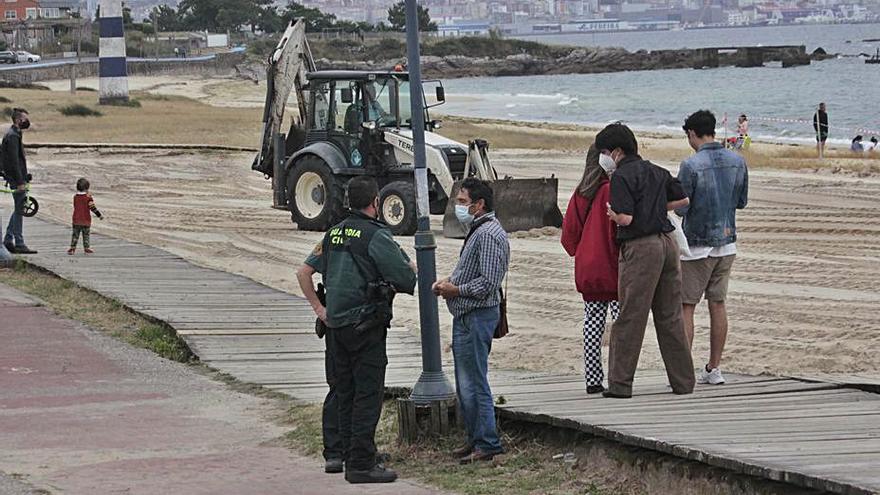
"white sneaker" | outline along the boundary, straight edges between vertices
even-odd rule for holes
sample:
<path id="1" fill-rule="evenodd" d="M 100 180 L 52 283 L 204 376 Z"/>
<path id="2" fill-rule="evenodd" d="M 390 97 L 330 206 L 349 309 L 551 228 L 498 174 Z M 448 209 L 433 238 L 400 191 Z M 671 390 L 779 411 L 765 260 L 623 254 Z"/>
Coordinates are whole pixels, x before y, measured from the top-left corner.
<path id="1" fill-rule="evenodd" d="M 705 367 L 703 367 L 700 372 L 697 378 L 697 383 L 702 384 L 708 384 L 715 385 L 724 384 L 725 380 L 719 368 L 715 368 L 710 371 L 706 371 Z"/>

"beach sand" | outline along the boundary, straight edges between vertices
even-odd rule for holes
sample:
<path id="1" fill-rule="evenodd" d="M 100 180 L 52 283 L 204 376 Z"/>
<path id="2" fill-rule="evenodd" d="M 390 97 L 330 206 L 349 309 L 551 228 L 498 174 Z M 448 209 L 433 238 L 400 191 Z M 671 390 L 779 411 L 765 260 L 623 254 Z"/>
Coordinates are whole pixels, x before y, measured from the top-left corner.
<path id="1" fill-rule="evenodd" d="M 755 145 L 755 160 L 778 160 L 782 168 L 752 167 L 749 207 L 738 215 L 739 241 L 729 295 L 730 333 L 722 368 L 737 372 L 803 375 L 842 372 L 880 373 L 880 361 L 875 352 L 880 342 L 880 323 L 876 312 L 880 299 L 880 179 L 872 162 L 841 155 L 819 166 L 806 149 L 787 146 Z M 294 273 L 322 234 L 295 230 L 286 211 L 272 210 L 270 183 L 250 169 L 251 153 L 43 149 L 29 151 L 29 163 L 35 174 L 33 194 L 41 200 L 41 215 L 68 224 L 74 182 L 80 175 L 90 179 L 97 204 L 108 219 L 94 222 L 95 231 L 164 248 L 200 265 L 240 274 L 272 287 L 299 295 Z M 573 286 L 573 262 L 559 246 L 559 229 L 549 228 L 511 234 L 512 261 L 509 284 L 510 335 L 494 344 L 491 358 L 494 366 L 565 373 L 582 371 L 582 299 Z M 563 209 L 582 172 L 584 137 L 591 131 L 571 126 L 450 120 L 463 132 L 481 128 L 501 136 L 491 150 L 493 164 L 503 176 L 538 177 L 553 174 L 559 178 L 559 205 Z M 264 88 L 247 81 L 227 79 L 204 81 L 187 78 L 153 78 L 138 87 L 192 97 L 216 106 L 261 100 Z M 653 135 L 641 139 L 643 155 L 675 171 L 675 164 L 690 152 L 682 138 Z M 438 276 L 451 274 L 462 241 L 442 238 L 440 218 L 436 217 Z M 403 295 L 396 300 L 394 325 L 418 329 L 417 301 Z M 708 355 L 708 314 L 704 304 L 698 310 L 694 363 L 703 363 Z M 663 367 L 652 328 L 648 329 L 639 368 L 652 369 Z M 509 148 L 517 133 L 532 135 L 543 142 L 560 144 L 554 151 Z M 451 319 L 441 301 L 441 334 L 445 349 L 451 340 Z M 413 238 L 398 239 L 413 256 Z"/>

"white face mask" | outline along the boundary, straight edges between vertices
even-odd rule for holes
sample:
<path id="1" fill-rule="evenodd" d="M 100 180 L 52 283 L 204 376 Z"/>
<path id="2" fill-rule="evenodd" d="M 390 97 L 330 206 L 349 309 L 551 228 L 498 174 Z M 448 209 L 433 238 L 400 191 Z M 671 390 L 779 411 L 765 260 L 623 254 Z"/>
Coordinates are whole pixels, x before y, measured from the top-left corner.
<path id="1" fill-rule="evenodd" d="M 455 214 L 457 218 L 462 224 L 466 225 L 470 225 L 474 220 L 474 215 L 469 212 L 470 205 L 455 205 Z"/>
<path id="2" fill-rule="evenodd" d="M 599 159 L 599 164 L 602 169 L 609 175 L 615 171 L 617 167 L 615 160 L 609 155 L 604 154 L 600 154 Z"/>

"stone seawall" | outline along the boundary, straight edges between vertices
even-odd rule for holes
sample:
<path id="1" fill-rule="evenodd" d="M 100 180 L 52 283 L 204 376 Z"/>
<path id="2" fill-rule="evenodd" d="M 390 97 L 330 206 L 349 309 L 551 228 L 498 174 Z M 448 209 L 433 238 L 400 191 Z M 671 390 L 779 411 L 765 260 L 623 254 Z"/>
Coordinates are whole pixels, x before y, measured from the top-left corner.
<path id="1" fill-rule="evenodd" d="M 246 56 L 242 53 L 221 53 L 207 59 L 197 59 L 162 60 L 156 61 L 144 60 L 128 61 L 127 70 L 129 76 L 145 76 L 166 74 L 207 75 L 226 75 L 232 73 L 235 66 L 244 62 Z M 16 83 L 31 83 L 41 81 L 65 79 L 69 78 L 71 67 L 76 67 L 76 78 L 98 77 L 98 61 L 94 60 L 75 64 L 60 64 L 46 67 L 36 66 L 23 66 L 8 70 L 0 71 L 0 79 Z"/>
<path id="2" fill-rule="evenodd" d="M 807 53 L 804 46 L 775 46 L 771 47 L 728 47 L 630 52 L 622 48 L 598 47 L 581 47 L 572 49 L 567 55 L 557 58 L 541 57 L 523 53 L 500 58 L 477 58 L 458 55 L 422 57 L 422 69 L 424 77 L 435 78 L 486 77 L 561 74 L 583 74 L 627 71 L 693 68 L 698 69 L 728 66 L 747 67 L 759 67 L 770 62 L 779 62 L 784 67 L 810 64 L 812 60 L 821 60 L 827 56 Z M 398 64 L 405 64 L 405 60 L 399 59 L 380 61 L 339 61 L 320 59 L 315 62 L 319 69 L 385 70 Z"/>

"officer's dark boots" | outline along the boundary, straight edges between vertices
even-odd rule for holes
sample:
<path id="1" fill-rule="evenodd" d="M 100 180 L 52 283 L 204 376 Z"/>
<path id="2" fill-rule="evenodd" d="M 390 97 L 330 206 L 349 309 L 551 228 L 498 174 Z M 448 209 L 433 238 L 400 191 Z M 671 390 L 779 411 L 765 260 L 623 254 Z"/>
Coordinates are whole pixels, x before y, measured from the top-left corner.
<path id="1" fill-rule="evenodd" d="M 340 458 L 331 458 L 325 460 L 325 473 L 342 473 L 344 470 L 344 461 Z"/>
<path id="2" fill-rule="evenodd" d="M 350 483 L 387 483 L 394 482 L 397 478 L 397 473 L 394 471 L 386 468 L 380 464 L 376 464 L 371 470 L 366 470 L 362 471 L 358 470 L 345 470 L 345 479 Z"/>

